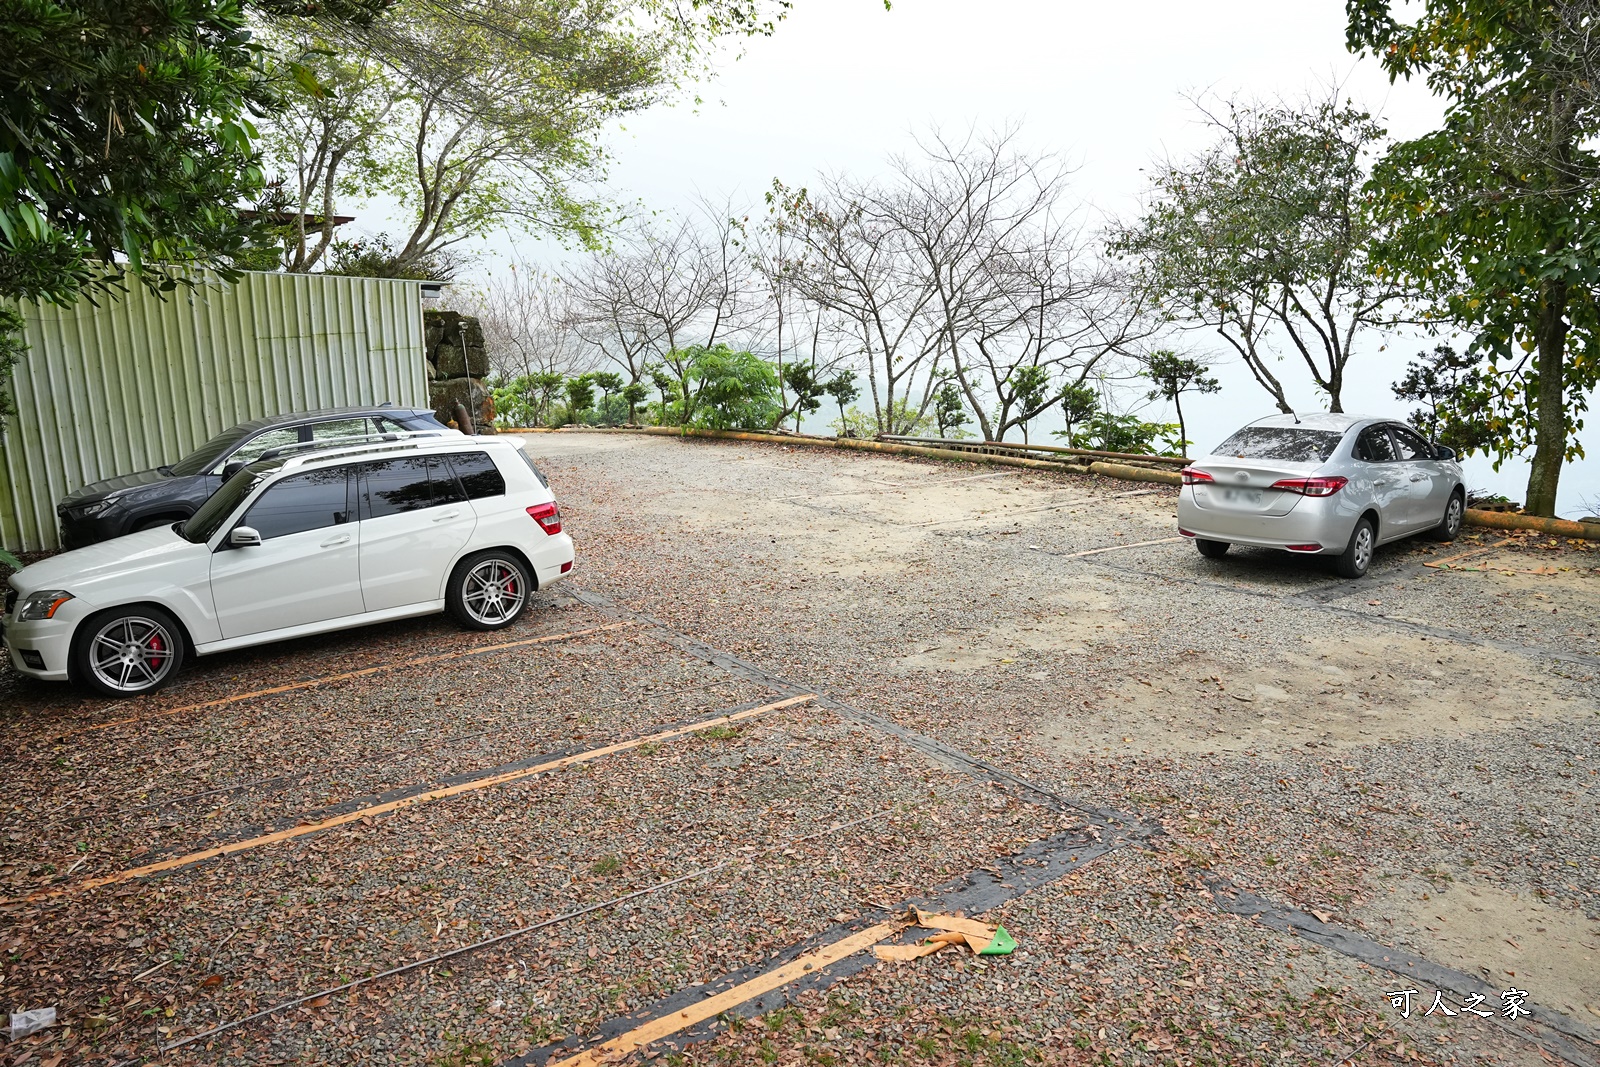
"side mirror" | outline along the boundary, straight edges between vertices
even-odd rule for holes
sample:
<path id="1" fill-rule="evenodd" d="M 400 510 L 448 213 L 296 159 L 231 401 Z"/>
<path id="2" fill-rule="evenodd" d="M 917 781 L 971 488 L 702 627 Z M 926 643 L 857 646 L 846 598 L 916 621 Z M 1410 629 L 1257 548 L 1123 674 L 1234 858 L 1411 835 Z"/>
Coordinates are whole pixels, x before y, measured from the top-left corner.
<path id="1" fill-rule="evenodd" d="M 247 461 L 243 460 L 231 460 L 223 467 L 222 474 L 223 481 L 230 479 L 247 466 Z"/>
<path id="2" fill-rule="evenodd" d="M 1452 461 L 1458 458 L 1454 450 L 1444 446 L 1435 444 L 1435 449 L 1436 459 L 1440 461 Z"/>
<path id="3" fill-rule="evenodd" d="M 263 543 L 259 532 L 251 527 L 240 526 L 233 529 L 229 535 L 228 542 L 231 547 L 238 547 L 259 546 Z"/>

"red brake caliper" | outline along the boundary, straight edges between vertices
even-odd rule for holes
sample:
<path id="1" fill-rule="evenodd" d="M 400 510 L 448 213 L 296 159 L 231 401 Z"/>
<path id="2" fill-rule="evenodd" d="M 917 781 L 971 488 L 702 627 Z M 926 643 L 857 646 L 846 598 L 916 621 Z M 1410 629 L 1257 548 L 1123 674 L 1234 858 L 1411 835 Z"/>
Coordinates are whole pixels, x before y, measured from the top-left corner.
<path id="1" fill-rule="evenodd" d="M 153 651 L 158 653 L 164 650 L 164 644 L 159 632 L 152 635 L 150 641 L 151 647 Z M 153 668 L 160 669 L 164 661 L 164 657 L 157 657 L 151 659 Z"/>

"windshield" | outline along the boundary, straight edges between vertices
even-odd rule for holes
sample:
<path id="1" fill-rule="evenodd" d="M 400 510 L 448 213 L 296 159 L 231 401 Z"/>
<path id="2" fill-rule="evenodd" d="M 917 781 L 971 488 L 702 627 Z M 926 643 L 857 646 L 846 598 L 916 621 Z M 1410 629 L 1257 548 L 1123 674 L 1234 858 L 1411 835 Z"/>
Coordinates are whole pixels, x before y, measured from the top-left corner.
<path id="1" fill-rule="evenodd" d="M 202 543 L 208 541 L 226 521 L 261 480 L 280 466 L 280 462 L 269 461 L 251 465 L 233 476 L 196 511 L 181 527 L 180 534 L 191 543 Z"/>
<path id="2" fill-rule="evenodd" d="M 1337 431 L 1305 429 L 1297 427 L 1247 427 L 1238 431 L 1214 450 L 1213 455 L 1250 459 L 1265 459 L 1294 462 L 1325 462 L 1330 459 L 1343 435 Z"/>
<path id="3" fill-rule="evenodd" d="M 178 476 L 189 476 L 201 474 L 213 468 L 217 461 L 245 436 L 247 432 L 235 426 L 218 434 L 169 467 L 172 474 Z"/>

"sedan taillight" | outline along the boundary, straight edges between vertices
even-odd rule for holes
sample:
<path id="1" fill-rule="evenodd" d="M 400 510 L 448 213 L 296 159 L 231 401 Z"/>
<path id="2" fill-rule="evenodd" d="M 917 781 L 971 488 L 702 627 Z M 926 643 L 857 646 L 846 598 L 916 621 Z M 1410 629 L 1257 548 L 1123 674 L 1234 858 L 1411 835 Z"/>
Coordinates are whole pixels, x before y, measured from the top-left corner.
<path id="1" fill-rule="evenodd" d="M 1214 482 L 1213 476 L 1205 471 L 1190 467 L 1184 467 L 1179 472 L 1183 485 L 1190 485 L 1210 483 Z"/>
<path id="2" fill-rule="evenodd" d="M 1298 479 L 1284 479 L 1273 483 L 1272 488 L 1312 497 L 1325 497 L 1333 495 L 1345 486 L 1348 479 L 1338 476 Z"/>
<path id="3" fill-rule="evenodd" d="M 546 534 L 553 535 L 561 533 L 562 527 L 561 515 L 558 506 L 554 501 L 534 506 L 526 509 L 529 516 L 539 524 Z"/>

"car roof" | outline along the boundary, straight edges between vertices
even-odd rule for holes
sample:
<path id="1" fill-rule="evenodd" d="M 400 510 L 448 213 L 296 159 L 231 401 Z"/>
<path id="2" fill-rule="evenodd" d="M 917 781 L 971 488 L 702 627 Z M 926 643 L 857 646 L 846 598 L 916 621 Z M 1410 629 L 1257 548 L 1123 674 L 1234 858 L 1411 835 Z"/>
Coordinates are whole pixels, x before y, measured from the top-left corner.
<path id="1" fill-rule="evenodd" d="M 1344 432 L 1354 427 L 1372 423 L 1386 423 L 1400 421 L 1391 418 L 1376 416 L 1340 413 L 1314 412 L 1316 413 L 1278 414 L 1261 419 L 1249 424 L 1255 427 L 1301 427 L 1305 429 Z"/>
<path id="2" fill-rule="evenodd" d="M 421 412 L 421 408 L 399 407 L 392 404 L 370 405 L 321 409 L 262 417 L 237 424 L 234 428 L 243 431 L 253 431 L 275 427 L 338 418 Z"/>
<path id="3" fill-rule="evenodd" d="M 376 441 L 326 449 L 284 457 L 280 470 L 284 471 L 308 469 L 377 456 L 417 453 L 427 453 L 485 447 L 521 449 L 517 441 L 489 436 L 470 436 L 457 434 L 449 436 L 421 436 L 390 441 Z"/>

